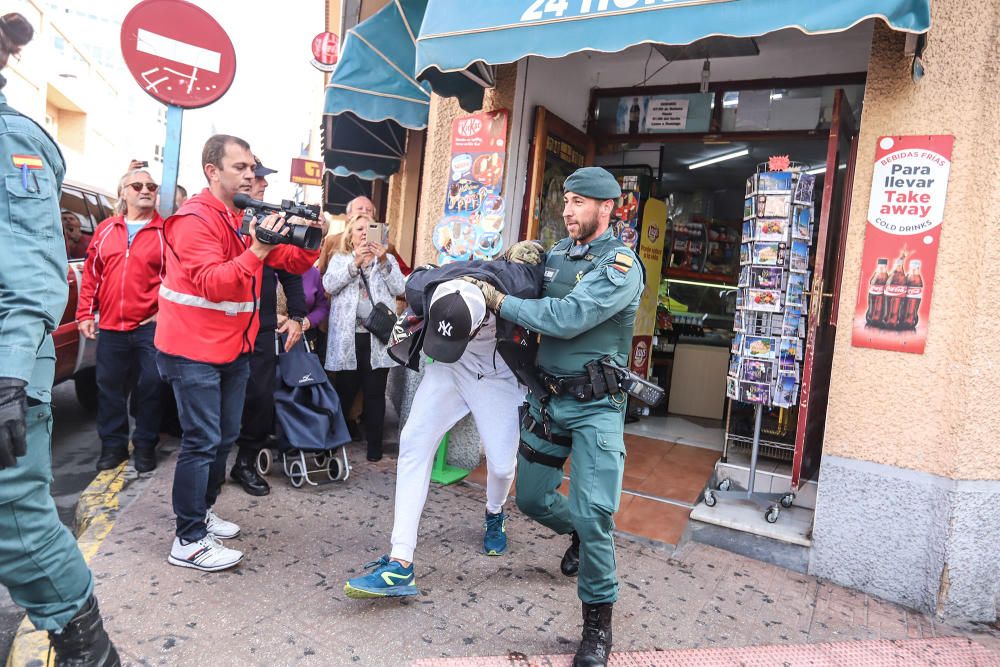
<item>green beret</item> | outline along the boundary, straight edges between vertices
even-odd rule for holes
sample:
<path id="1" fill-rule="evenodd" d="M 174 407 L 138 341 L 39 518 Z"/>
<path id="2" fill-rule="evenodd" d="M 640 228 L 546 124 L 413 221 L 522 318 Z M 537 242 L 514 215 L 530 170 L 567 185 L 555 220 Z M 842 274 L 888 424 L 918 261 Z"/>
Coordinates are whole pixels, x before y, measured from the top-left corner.
<path id="1" fill-rule="evenodd" d="M 616 199 L 621 196 L 622 192 L 619 184 L 613 175 L 605 169 L 598 167 L 584 167 L 575 171 L 565 180 L 563 188 L 564 192 L 571 192 L 586 197 L 603 201 L 607 200 Z"/>

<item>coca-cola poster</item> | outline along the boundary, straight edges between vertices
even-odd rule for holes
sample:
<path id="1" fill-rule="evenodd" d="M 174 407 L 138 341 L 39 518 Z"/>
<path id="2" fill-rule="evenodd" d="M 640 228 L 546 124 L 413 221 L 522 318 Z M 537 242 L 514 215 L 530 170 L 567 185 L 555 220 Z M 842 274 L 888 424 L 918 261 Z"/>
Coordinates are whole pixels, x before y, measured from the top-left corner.
<path id="1" fill-rule="evenodd" d="M 887 136 L 878 138 L 862 261 L 861 278 L 854 322 L 852 342 L 854 346 L 920 354 L 924 352 L 929 324 L 932 289 L 942 225 L 954 137 L 950 135 L 918 136 Z"/>

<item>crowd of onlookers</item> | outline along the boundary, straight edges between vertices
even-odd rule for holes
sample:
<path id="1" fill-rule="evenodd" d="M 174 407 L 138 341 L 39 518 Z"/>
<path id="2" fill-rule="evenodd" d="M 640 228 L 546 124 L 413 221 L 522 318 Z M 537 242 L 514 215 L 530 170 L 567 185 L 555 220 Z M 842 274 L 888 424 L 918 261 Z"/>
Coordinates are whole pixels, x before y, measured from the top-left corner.
<path id="1" fill-rule="evenodd" d="M 374 301 L 393 304 L 402 299 L 404 278 L 410 271 L 405 261 L 382 239 L 366 240 L 369 225 L 376 222 L 376 210 L 370 198 L 360 196 L 347 203 L 343 231 L 325 235 L 317 262 L 301 275 L 265 268 L 257 315 L 261 327 L 254 345 L 236 461 L 230 475 L 251 495 L 266 495 L 270 487 L 253 466 L 260 449 L 271 443 L 274 437 L 273 400 L 267 396 L 274 392 L 275 336 L 290 348 L 304 337 L 311 350 L 321 358 L 338 395 L 353 436 L 366 442 L 369 461 L 381 460 L 388 370 L 393 365 L 384 344 L 362 327 Z M 68 256 L 85 258 L 76 318 L 82 335 L 97 342 L 98 427 L 102 448 L 96 462 L 99 470 L 111 469 L 128 459 L 131 442 L 134 468 L 143 473 L 156 469 L 155 449 L 162 425 L 176 422 L 174 397 L 165 394 L 156 365 L 154 339 L 159 289 L 165 268 L 163 222 L 158 212 L 157 185 L 145 165 L 134 161 L 117 186 L 117 214 L 98 224 L 93 234 L 82 233 L 79 217 L 69 210 L 61 211 Z M 255 158 L 253 198 L 264 200 L 268 175 L 275 173 Z M 186 189 L 177 185 L 175 208 L 179 209 L 188 198 Z M 130 437 L 129 415 L 135 420 Z M 125 234 L 114 232 L 124 226 Z"/>

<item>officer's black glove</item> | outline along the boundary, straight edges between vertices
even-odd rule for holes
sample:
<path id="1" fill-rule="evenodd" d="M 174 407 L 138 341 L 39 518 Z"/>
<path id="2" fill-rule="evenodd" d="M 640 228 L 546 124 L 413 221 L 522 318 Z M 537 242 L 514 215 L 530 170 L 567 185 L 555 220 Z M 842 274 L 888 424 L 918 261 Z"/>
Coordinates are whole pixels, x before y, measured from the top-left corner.
<path id="1" fill-rule="evenodd" d="M 13 467 L 16 463 L 16 458 L 25 455 L 27 450 L 26 435 L 26 423 L 27 397 L 25 391 L 26 383 L 21 379 L 0 377 L 0 470 L 9 467 Z"/>

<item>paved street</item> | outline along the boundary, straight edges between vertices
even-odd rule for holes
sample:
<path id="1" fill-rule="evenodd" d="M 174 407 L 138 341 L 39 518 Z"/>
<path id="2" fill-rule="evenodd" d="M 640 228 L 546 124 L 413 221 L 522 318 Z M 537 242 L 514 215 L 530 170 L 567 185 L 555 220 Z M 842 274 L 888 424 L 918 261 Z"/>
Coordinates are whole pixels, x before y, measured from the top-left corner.
<path id="1" fill-rule="evenodd" d="M 72 529 L 76 504 L 80 494 L 97 474 L 94 466 L 99 448 L 99 440 L 96 434 L 94 416 L 83 409 L 76 400 L 73 381 L 66 381 L 53 389 L 54 424 L 52 450 L 54 477 L 52 491 L 63 523 Z M 13 605 L 5 589 L 0 588 L 0 655 L 6 656 L 13 634 L 23 615 L 22 611 Z"/>
<path id="2" fill-rule="evenodd" d="M 92 563 L 107 624 L 127 663 L 138 665 L 194 664 L 210 653 L 214 665 L 356 664 L 382 666 L 406 665 L 417 659 L 466 656 L 547 655 L 573 652 L 579 637 L 580 609 L 574 582 L 558 573 L 558 562 L 566 543 L 512 509 L 510 553 L 497 559 L 481 555 L 483 490 L 465 483 L 431 489 L 416 557 L 418 598 L 361 602 L 344 597 L 343 582 L 388 548 L 395 477 L 394 456 L 372 466 L 356 443 L 350 448 L 354 469 L 348 481 L 295 490 L 280 473 L 270 477 L 275 491 L 266 498 L 252 498 L 228 484 L 216 508 L 222 517 L 239 522 L 244 534 L 229 544 L 246 552 L 244 564 L 228 573 L 205 574 L 166 565 L 173 525 L 169 499 L 169 461 L 122 513 Z M 969 636 L 994 651 L 1000 650 L 998 638 L 938 623 L 935 619 L 830 583 L 691 541 L 676 551 L 619 536 L 617 543 L 622 596 L 615 610 L 615 649 L 623 652 L 687 648 Z"/>
<path id="3" fill-rule="evenodd" d="M 497 559 L 481 556 L 482 489 L 467 483 L 431 489 L 417 553 L 419 597 L 404 600 L 354 601 L 343 596 L 343 582 L 388 548 L 395 470 L 394 446 L 380 464 L 367 464 L 357 443 L 350 448 L 354 469 L 348 481 L 295 490 L 279 471 L 270 476 L 275 491 L 267 498 L 251 498 L 228 484 L 216 509 L 243 526 L 243 536 L 230 543 L 247 554 L 244 564 L 229 573 L 203 574 L 166 565 L 173 523 L 169 500 L 173 454 L 154 475 L 137 480 L 130 468 L 117 522 L 92 562 L 105 619 L 127 665 L 192 664 L 210 651 L 216 665 L 352 664 L 382 666 L 409 665 L 415 660 L 475 656 L 550 655 L 572 653 L 579 638 L 579 608 L 574 581 L 561 577 L 556 566 L 566 544 L 512 509 L 510 553 Z M 936 640 L 943 637 L 967 637 L 991 651 L 1000 665 L 1000 631 L 986 627 L 953 627 L 887 602 L 810 577 L 691 541 L 676 550 L 620 536 L 617 541 L 623 595 L 615 610 L 615 651 L 646 651 L 879 640 Z M 94 477 L 93 458 L 98 447 L 91 417 L 77 406 L 71 383 L 56 388 L 55 491 L 64 521 L 72 523 L 74 506 L 82 488 Z M 3 655 L 21 615 L 6 598 L 0 609 Z M 941 646 L 930 643 L 921 655 L 932 656 Z"/>

